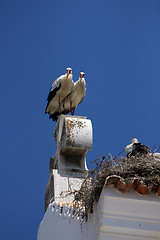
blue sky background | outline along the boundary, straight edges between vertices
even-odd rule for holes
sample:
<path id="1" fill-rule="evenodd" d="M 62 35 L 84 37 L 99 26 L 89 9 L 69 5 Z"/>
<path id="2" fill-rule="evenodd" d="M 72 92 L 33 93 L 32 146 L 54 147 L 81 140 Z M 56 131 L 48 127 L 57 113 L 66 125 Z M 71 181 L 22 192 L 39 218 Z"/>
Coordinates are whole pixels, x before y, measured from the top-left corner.
<path id="1" fill-rule="evenodd" d="M 0 239 L 6 240 L 11 239 L 22 240 L 36 239 L 39 224 L 44 214 L 44 203 L 45 189 L 49 176 L 49 158 L 55 154 L 55 143 L 53 137 L 55 125 L 44 113 L 48 93 L 52 83 L 56 78 L 65 72 L 66 67 L 72 67 L 74 82 L 78 79 L 79 71 L 84 71 L 87 84 L 87 91 L 85 100 L 78 107 L 74 115 L 86 116 L 92 120 L 94 133 L 93 148 L 87 155 L 87 164 L 91 167 L 90 162 L 98 156 L 119 153 L 130 142 L 133 137 L 137 137 L 140 141 L 152 148 L 155 144 L 160 147 L 160 0 L 136 0 L 132 1 L 124 0 L 83 0 L 79 1 L 51 0 L 32 0 L 24 1 L 20 0 L 10 1 L 0 0 L 0 76 L 1 82 L 0 107 L 1 111 L 0 126 L 1 130 L 0 193 L 0 228 Z"/>

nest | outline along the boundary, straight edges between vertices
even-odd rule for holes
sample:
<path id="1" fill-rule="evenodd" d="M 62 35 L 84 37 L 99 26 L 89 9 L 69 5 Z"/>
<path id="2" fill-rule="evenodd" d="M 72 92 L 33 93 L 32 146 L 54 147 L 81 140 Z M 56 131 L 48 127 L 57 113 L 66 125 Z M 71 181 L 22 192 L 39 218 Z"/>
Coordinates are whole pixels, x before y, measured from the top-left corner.
<path id="1" fill-rule="evenodd" d="M 160 182 L 160 161 L 155 159 L 153 152 L 152 154 L 143 154 L 132 156 L 128 158 L 116 156 L 117 157 L 112 157 L 111 155 L 99 157 L 94 161 L 92 162 L 96 167 L 90 170 L 88 175 L 82 184 L 80 190 L 74 193 L 75 202 L 80 202 L 83 207 L 85 207 L 86 216 L 87 218 L 88 212 L 92 213 L 93 211 L 94 202 L 98 200 L 100 196 L 107 177 L 112 175 L 116 175 L 122 177 L 127 184 L 135 178 L 140 179 L 148 187 L 154 184 L 159 186 Z"/>

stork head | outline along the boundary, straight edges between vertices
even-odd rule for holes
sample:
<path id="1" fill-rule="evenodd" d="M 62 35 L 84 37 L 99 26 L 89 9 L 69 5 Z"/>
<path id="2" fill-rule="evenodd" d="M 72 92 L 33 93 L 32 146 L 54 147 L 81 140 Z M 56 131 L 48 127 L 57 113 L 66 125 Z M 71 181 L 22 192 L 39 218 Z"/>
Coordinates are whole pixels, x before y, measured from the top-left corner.
<path id="1" fill-rule="evenodd" d="M 82 79 L 84 77 L 85 73 L 84 72 L 80 72 L 80 78 Z"/>
<path id="2" fill-rule="evenodd" d="M 131 143 L 135 144 L 133 143 L 139 143 L 137 139 L 135 138 L 133 138 L 131 142 Z"/>
<path id="3" fill-rule="evenodd" d="M 69 66 L 66 70 L 67 78 L 69 74 L 72 74 L 72 70 Z"/>

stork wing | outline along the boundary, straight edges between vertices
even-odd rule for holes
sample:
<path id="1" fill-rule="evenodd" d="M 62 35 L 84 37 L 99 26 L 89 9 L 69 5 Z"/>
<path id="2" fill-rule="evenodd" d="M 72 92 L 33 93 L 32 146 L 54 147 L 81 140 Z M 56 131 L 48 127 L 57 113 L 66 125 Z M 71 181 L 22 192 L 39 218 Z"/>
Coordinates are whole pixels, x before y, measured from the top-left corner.
<path id="1" fill-rule="evenodd" d="M 63 75 L 61 76 L 55 80 L 53 84 L 52 83 L 52 87 L 50 89 L 49 95 L 48 95 L 47 100 L 48 102 L 47 103 L 46 110 L 50 102 L 54 97 L 59 89 L 60 89 L 62 81 L 63 80 L 65 75 Z"/>
<path id="2" fill-rule="evenodd" d="M 136 153 L 143 153 L 143 154 L 145 153 L 149 153 L 150 152 L 150 148 L 148 146 L 144 145 L 143 145 L 140 143 L 134 143 L 134 147 L 133 151 Z"/>
<path id="3" fill-rule="evenodd" d="M 78 104 L 78 105 L 84 100 L 85 96 L 83 96 L 81 100 Z"/>
<path id="4" fill-rule="evenodd" d="M 54 81 L 50 90 L 51 91 L 53 91 L 58 88 L 59 90 L 62 80 L 64 79 L 65 75 L 62 75 Z"/>

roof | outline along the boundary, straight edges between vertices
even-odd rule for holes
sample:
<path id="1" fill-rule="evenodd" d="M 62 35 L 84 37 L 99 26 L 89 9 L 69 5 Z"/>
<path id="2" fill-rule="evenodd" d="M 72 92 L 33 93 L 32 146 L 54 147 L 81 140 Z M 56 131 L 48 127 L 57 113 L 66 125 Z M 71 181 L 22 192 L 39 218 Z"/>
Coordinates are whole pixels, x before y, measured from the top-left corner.
<path id="1" fill-rule="evenodd" d="M 158 184 L 152 183 L 154 184 L 150 184 L 150 186 L 148 186 L 139 178 L 132 178 L 129 183 L 126 183 L 125 179 L 124 179 L 121 177 L 116 175 L 112 175 L 107 177 L 105 182 L 104 187 L 113 185 L 119 192 L 126 193 L 130 191 L 130 189 L 133 189 L 138 193 L 145 196 L 150 194 L 148 193 L 152 192 L 151 191 L 156 193 L 159 197 L 160 195 L 160 185 Z"/>
<path id="2" fill-rule="evenodd" d="M 128 158 L 123 157 L 119 157 L 105 156 L 97 158 L 94 162 L 96 167 L 90 170 L 89 174 L 82 184 L 80 189 L 75 195 L 75 200 L 80 202 L 84 205 L 87 212 L 93 212 L 94 202 L 100 198 L 102 190 L 107 186 L 111 185 L 116 188 L 119 192 L 126 193 L 133 189 L 138 193 L 145 196 L 150 194 L 151 190 L 160 197 L 160 158 L 159 154 L 155 156 L 155 153 L 148 154 L 132 156 Z"/>

